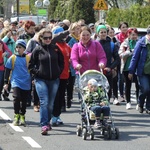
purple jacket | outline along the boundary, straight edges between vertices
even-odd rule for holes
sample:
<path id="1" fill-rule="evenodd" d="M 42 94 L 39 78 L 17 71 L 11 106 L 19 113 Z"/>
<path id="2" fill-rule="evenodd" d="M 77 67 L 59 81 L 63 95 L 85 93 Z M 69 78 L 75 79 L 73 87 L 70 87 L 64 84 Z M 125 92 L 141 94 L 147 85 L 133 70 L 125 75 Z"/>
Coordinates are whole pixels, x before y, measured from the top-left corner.
<path id="1" fill-rule="evenodd" d="M 71 61 L 73 65 L 74 69 L 76 69 L 77 64 L 81 64 L 82 66 L 81 70 L 80 71 L 81 74 L 86 71 L 91 69 L 100 71 L 100 69 L 98 65 L 101 63 L 103 63 L 105 66 L 107 62 L 106 55 L 101 45 L 98 41 L 90 40 L 87 46 L 88 47 L 84 47 L 82 43 L 82 42 L 77 43 L 73 45 L 71 53 Z"/>

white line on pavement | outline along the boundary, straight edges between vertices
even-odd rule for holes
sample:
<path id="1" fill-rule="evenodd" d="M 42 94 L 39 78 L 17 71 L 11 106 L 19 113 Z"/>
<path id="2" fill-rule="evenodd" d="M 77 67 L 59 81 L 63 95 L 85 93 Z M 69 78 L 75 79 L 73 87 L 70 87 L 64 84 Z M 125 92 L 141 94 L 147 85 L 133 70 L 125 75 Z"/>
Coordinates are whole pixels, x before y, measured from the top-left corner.
<path id="1" fill-rule="evenodd" d="M 19 126 L 15 126 L 11 123 L 8 124 L 17 132 L 24 132 Z"/>
<path id="2" fill-rule="evenodd" d="M 0 116 L 5 120 L 10 120 L 12 119 L 8 117 L 10 116 L 7 116 L 0 108 Z"/>
<path id="3" fill-rule="evenodd" d="M 22 136 L 22 138 L 26 141 L 34 148 L 43 148 L 41 146 L 30 137 Z"/>

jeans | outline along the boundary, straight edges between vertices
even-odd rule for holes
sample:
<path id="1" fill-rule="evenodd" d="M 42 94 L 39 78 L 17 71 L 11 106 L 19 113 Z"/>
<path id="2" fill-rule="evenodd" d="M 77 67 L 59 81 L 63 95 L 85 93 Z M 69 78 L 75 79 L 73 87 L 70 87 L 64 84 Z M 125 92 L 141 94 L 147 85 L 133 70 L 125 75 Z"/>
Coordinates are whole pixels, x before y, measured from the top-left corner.
<path id="1" fill-rule="evenodd" d="M 145 98 L 146 100 L 146 109 L 150 110 L 150 75 L 144 75 L 146 74 L 143 75 L 139 77 L 138 76 L 140 88 L 139 97 L 139 103 L 140 107 L 143 107 L 144 106 Z"/>
<path id="2" fill-rule="evenodd" d="M 103 113 L 104 118 L 105 116 L 109 116 L 110 112 L 110 108 L 107 106 L 102 106 L 96 105 L 98 106 L 93 106 L 89 109 L 91 109 L 91 111 L 93 111 L 96 117 L 97 118 L 101 116 L 101 113 Z"/>
<path id="3" fill-rule="evenodd" d="M 36 89 L 40 102 L 40 122 L 41 126 L 47 126 L 49 123 L 51 119 L 52 115 L 54 102 L 55 98 L 59 85 L 59 79 L 53 80 L 45 80 L 37 78 L 35 80 L 35 85 Z"/>

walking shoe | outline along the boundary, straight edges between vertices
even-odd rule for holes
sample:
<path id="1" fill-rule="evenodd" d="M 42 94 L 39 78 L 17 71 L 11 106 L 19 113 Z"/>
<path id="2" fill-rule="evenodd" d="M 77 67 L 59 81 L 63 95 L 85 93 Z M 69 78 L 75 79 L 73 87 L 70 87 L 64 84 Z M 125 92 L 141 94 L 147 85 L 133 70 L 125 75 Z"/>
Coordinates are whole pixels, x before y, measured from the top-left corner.
<path id="1" fill-rule="evenodd" d="M 136 108 L 137 112 L 139 109 L 139 105 L 137 103 Z"/>
<path id="2" fill-rule="evenodd" d="M 125 102 L 125 100 L 123 96 L 119 97 L 122 99 L 119 101 L 124 102 Z"/>
<path id="3" fill-rule="evenodd" d="M 114 105 L 119 105 L 120 103 L 116 97 L 113 102 Z"/>
<path id="4" fill-rule="evenodd" d="M 53 115 L 51 125 L 53 126 L 57 126 L 57 117 L 54 117 Z"/>
<path id="5" fill-rule="evenodd" d="M 105 119 L 102 121 L 102 125 L 105 127 L 109 126 L 108 125 L 107 119 Z"/>
<path id="6" fill-rule="evenodd" d="M 47 135 L 48 133 L 48 127 L 47 126 L 43 126 L 41 130 L 41 134 L 43 135 Z"/>
<path id="7" fill-rule="evenodd" d="M 5 101 L 10 101 L 10 99 L 4 94 L 2 94 L 4 102 Z"/>
<path id="8" fill-rule="evenodd" d="M 94 125 L 95 129 L 96 127 L 97 129 L 101 127 L 101 125 L 100 120 L 96 120 Z"/>
<path id="9" fill-rule="evenodd" d="M 150 110 L 148 109 L 146 109 L 146 113 L 150 115 Z"/>
<path id="10" fill-rule="evenodd" d="M 141 108 L 139 105 L 138 111 L 139 109 L 139 113 L 143 113 L 144 110 L 142 106 Z"/>
<path id="11" fill-rule="evenodd" d="M 18 125 L 26 126 L 25 119 L 25 115 L 20 115 L 20 124 Z"/>
<path id="12" fill-rule="evenodd" d="M 15 114 L 14 117 L 13 125 L 15 126 L 19 126 L 20 115 L 19 114 Z"/>
<path id="13" fill-rule="evenodd" d="M 36 104 L 34 107 L 34 112 L 39 112 L 39 108 Z"/>
<path id="14" fill-rule="evenodd" d="M 62 125 L 63 123 L 63 122 L 60 118 L 60 116 L 58 116 L 57 119 L 57 125 Z"/>
<path id="15" fill-rule="evenodd" d="M 52 130 L 51 124 L 50 123 L 47 125 L 48 131 Z"/>
<path id="16" fill-rule="evenodd" d="M 126 108 L 127 110 L 131 109 L 131 103 L 130 102 L 126 104 Z"/>

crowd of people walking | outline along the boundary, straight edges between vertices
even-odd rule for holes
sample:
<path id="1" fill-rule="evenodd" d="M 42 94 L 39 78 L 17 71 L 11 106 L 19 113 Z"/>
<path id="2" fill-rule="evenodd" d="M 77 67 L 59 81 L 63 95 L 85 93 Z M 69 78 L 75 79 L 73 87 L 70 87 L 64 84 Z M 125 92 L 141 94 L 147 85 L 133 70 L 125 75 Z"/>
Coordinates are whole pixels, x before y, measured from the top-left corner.
<path id="1" fill-rule="evenodd" d="M 141 113 L 146 109 L 146 113 L 150 114 L 150 34 L 150 25 L 147 29 L 147 34 L 139 38 L 138 33 L 138 29 L 134 27 L 130 27 L 127 22 L 120 22 L 118 28 L 120 32 L 116 35 L 114 28 L 107 24 L 99 22 L 87 24 L 83 19 L 72 23 L 66 19 L 62 21 L 57 21 L 53 19 L 49 21 L 42 20 L 40 24 L 36 25 L 33 21 L 29 20 L 25 21 L 25 20 L 10 22 L 1 19 L 0 22 L 1 26 L 0 27 L 0 100 L 10 101 L 9 94 L 12 89 L 13 93 L 14 117 L 13 125 L 26 125 L 25 119 L 26 107 L 31 106 L 33 100 L 33 107 L 35 112 L 40 112 L 41 135 L 46 135 L 52 128 L 52 126 L 57 126 L 64 123 L 61 119 L 61 113 L 66 111 L 66 108 L 72 108 L 73 93 L 75 80 L 79 78 L 79 73 L 82 74 L 86 71 L 91 69 L 103 72 L 109 82 L 110 88 L 108 94 L 110 104 L 111 103 L 119 106 L 121 102 L 126 102 L 126 109 L 128 110 L 132 108 L 131 101 L 131 89 L 132 83 L 135 83 L 136 91 L 136 109 Z"/>

